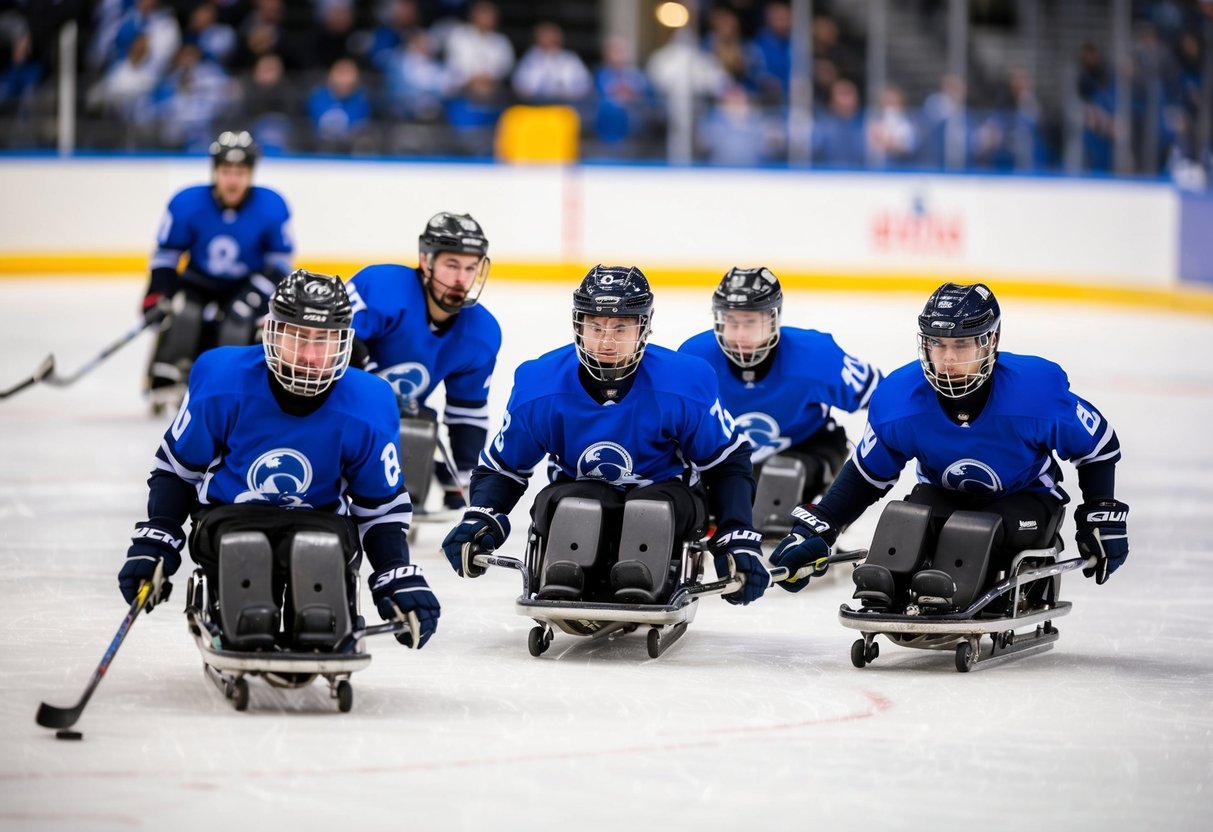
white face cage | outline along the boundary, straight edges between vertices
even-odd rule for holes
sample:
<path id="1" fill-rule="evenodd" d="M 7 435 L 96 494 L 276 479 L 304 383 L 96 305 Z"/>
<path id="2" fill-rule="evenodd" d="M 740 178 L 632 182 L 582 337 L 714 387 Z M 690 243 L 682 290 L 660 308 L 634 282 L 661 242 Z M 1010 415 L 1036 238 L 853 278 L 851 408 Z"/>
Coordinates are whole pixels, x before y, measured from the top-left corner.
<path id="1" fill-rule="evenodd" d="M 575 310 L 573 316 L 576 352 L 580 361 L 593 379 L 608 382 L 622 380 L 634 372 L 643 357 L 651 329 L 651 315 L 629 316 L 599 316 Z M 610 342 L 626 348 L 634 339 L 635 345 L 630 353 L 619 353 L 611 357 L 599 356 L 603 349 L 591 350 L 587 348 L 587 340 L 599 345 Z M 584 321 L 587 317 L 597 319 L 588 324 Z"/>
<path id="2" fill-rule="evenodd" d="M 765 310 L 743 310 L 721 309 L 714 310 L 715 334 L 719 346 L 731 362 L 740 368 L 750 368 L 762 363 L 770 354 L 780 339 L 781 310 L 777 308 Z"/>
<path id="3" fill-rule="evenodd" d="M 931 347 L 941 347 L 946 341 L 960 339 L 941 339 L 922 334 L 918 335 L 918 348 L 919 358 L 925 377 L 935 390 L 947 398 L 958 399 L 979 388 L 992 374 L 997 354 L 998 330 L 971 337 L 977 347 L 977 356 L 974 361 L 956 365 L 953 370 L 965 368 L 973 371 L 965 373 L 944 374 L 935 364 L 930 355 Z"/>
<path id="4" fill-rule="evenodd" d="M 307 327 L 277 320 L 271 316 L 265 323 L 263 345 L 268 368 L 289 393 L 309 397 L 321 394 L 344 374 L 350 363 L 354 332 L 352 328 L 330 329 Z"/>

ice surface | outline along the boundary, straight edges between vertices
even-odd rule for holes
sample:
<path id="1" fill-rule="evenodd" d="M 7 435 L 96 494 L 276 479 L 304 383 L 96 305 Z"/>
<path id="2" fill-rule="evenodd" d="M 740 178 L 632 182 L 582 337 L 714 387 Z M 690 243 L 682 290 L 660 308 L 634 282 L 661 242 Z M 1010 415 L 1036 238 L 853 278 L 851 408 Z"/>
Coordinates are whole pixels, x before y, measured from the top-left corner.
<path id="1" fill-rule="evenodd" d="M 837 608 L 851 596 L 847 567 L 796 596 L 776 590 L 746 609 L 707 599 L 686 636 L 659 660 L 648 660 L 642 634 L 595 642 L 560 634 L 540 660 L 525 650 L 530 620 L 514 613 L 518 574 L 496 569 L 476 582 L 458 579 L 437 551 L 446 528 L 421 527 L 415 550 L 444 606 L 440 630 L 424 652 L 405 651 L 389 639 L 370 642 L 373 665 L 354 676 L 355 710 L 341 716 L 321 685 L 285 693 L 253 680 L 251 711 L 237 714 L 206 679 L 180 610 L 184 571 L 174 600 L 139 620 L 78 724 L 83 742 L 60 742 L 32 720 L 39 701 L 74 704 L 125 611 L 114 580 L 134 522 L 143 516 L 150 459 L 168 420 L 151 418 L 139 390 L 146 335 L 69 389 L 36 387 L 0 405 L 0 830 L 425 829 L 429 830 L 782 829 L 1205 829 L 1213 815 L 1213 543 L 1213 441 L 1213 320 L 1180 314 L 1004 299 L 1004 348 L 1047 356 L 1065 365 L 1074 387 L 1115 421 L 1124 450 L 1117 492 L 1131 507 L 1132 557 L 1106 586 L 1067 576 L 1064 591 L 1075 610 L 1057 622 L 1063 637 L 1050 652 L 964 675 L 955 672 L 950 654 L 883 646 L 877 663 L 858 671 L 848 661 L 854 633 L 837 624 Z M 0 281 L 6 328 L 0 385 L 13 384 L 53 350 L 62 372 L 73 371 L 134 321 L 142 282 L 135 278 Z M 914 358 L 913 325 L 923 297 L 791 293 L 784 323 L 831 330 L 843 346 L 888 370 Z M 570 286 L 491 283 L 484 302 L 503 322 L 505 340 L 490 406 L 499 419 L 517 362 L 568 341 Z M 659 289 L 653 341 L 671 346 L 709 325 L 708 290 Z M 878 512 L 873 509 L 847 534 L 847 543 L 865 545 Z M 523 531 L 528 497 L 512 518 Z M 863 418 L 841 418 L 853 437 Z M 521 553 L 521 530 L 506 551 Z"/>

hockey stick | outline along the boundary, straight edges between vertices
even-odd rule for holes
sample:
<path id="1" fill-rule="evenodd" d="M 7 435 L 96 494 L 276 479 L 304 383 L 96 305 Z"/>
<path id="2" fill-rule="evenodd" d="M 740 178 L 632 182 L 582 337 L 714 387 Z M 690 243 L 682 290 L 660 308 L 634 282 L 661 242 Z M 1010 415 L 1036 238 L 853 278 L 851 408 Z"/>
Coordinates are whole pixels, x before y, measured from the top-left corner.
<path id="1" fill-rule="evenodd" d="M 106 672 L 115 655 L 133 624 L 151 595 L 163 582 L 163 560 L 157 566 L 152 579 L 141 584 L 125 618 L 105 652 L 89 683 L 79 701 L 71 708 L 63 708 L 51 705 L 45 702 L 40 703 L 36 716 L 36 723 L 44 727 L 58 729 L 68 728 L 76 723 L 90 698 Z"/>
<path id="2" fill-rule="evenodd" d="M 45 382 L 55 387 L 64 387 L 72 384 L 80 378 L 94 369 L 100 364 L 124 346 L 133 340 L 145 329 L 154 324 L 159 323 L 160 319 L 155 317 L 139 322 L 119 338 L 107 346 L 94 357 L 73 373 L 66 375 L 59 375 L 53 371 L 53 356 L 51 356 L 52 364 L 52 370 L 45 378 Z"/>
<path id="3" fill-rule="evenodd" d="M 23 390 L 41 381 L 54 371 L 54 359 L 53 355 L 48 355 L 39 365 L 38 367 L 32 374 L 13 386 L 4 390 L 0 391 L 0 401 Z"/>
<path id="4" fill-rule="evenodd" d="M 449 475 L 452 479 L 458 489 L 465 506 L 469 506 L 470 504 L 467 491 L 460 480 L 457 469 L 453 462 L 452 456 L 441 437 L 437 437 L 437 445 L 443 462 Z"/>

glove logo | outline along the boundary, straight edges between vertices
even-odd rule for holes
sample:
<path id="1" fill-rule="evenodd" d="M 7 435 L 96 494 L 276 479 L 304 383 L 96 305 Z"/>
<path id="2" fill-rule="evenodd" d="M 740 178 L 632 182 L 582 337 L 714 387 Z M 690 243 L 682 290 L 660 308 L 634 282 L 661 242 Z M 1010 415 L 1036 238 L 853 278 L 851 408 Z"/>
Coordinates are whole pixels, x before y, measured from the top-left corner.
<path id="1" fill-rule="evenodd" d="M 1001 492 L 1003 489 L 1000 478 L 991 466 L 974 459 L 962 459 L 953 463 L 943 472 L 941 485 L 945 488 L 971 494 L 992 494 Z"/>
<path id="2" fill-rule="evenodd" d="M 768 414 L 761 412 L 750 412 L 738 416 L 735 421 L 737 427 L 745 436 L 753 448 L 751 462 L 758 463 L 788 448 L 792 442 L 790 438 L 782 436 L 780 427 L 776 420 Z"/>
<path id="3" fill-rule="evenodd" d="M 577 463 L 577 478 L 601 480 L 617 486 L 632 485 L 648 485 L 653 481 L 636 476 L 633 472 L 633 459 L 625 448 L 615 442 L 599 442 L 591 445 L 582 453 Z"/>
<path id="4" fill-rule="evenodd" d="M 416 362 L 405 362 L 387 368 L 380 371 L 379 375 L 390 383 L 398 398 L 406 402 L 413 402 L 418 400 L 429 390 L 431 382 L 429 371 L 423 364 Z"/>
<path id="5" fill-rule="evenodd" d="M 1085 518 L 1085 522 L 1093 524 L 1110 523 L 1122 523 L 1127 522 L 1127 510 L 1123 511 L 1093 511 L 1088 513 Z"/>
<path id="6" fill-rule="evenodd" d="M 289 508 L 313 508 L 301 498 L 311 485 L 313 475 L 312 466 L 308 458 L 298 451 L 287 448 L 278 448 L 263 454 L 249 467 L 246 478 L 248 490 L 236 496 L 234 503 L 264 502 Z"/>

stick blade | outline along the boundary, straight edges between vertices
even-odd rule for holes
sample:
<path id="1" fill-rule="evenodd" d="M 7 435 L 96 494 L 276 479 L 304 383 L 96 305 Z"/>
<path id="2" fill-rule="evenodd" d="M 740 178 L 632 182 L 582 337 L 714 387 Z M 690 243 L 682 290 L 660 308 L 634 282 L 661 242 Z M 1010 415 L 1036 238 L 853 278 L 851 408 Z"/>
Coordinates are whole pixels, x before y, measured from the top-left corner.
<path id="1" fill-rule="evenodd" d="M 35 382 L 40 382 L 54 372 L 55 366 L 55 362 L 53 354 L 48 354 L 35 371 L 33 375 Z"/>
<path id="2" fill-rule="evenodd" d="M 42 702 L 39 706 L 36 716 L 36 721 L 38 725 L 48 728 L 59 729 L 68 728 L 75 724 L 80 715 L 80 708 L 61 708 Z"/>

